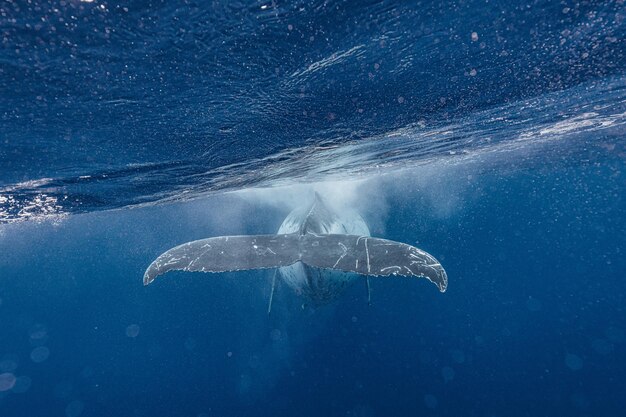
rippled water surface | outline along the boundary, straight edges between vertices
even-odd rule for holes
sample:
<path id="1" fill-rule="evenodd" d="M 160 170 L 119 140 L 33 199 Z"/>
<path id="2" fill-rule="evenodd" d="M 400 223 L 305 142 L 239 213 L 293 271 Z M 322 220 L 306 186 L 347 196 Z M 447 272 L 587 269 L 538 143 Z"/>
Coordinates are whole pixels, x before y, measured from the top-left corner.
<path id="1" fill-rule="evenodd" d="M 555 155 L 576 147 L 574 139 L 596 146 L 605 142 L 623 152 L 624 105 L 624 10 L 622 2 L 536 3 L 484 2 L 357 2 L 335 1 L 291 2 L 112 2 L 72 1 L 4 4 L 1 9 L 0 84 L 1 88 L 0 215 L 5 222 L 55 213 L 85 212 L 196 196 L 209 192 L 367 174 L 380 169 L 388 170 L 430 163 L 447 163 L 463 155 L 470 156 L 521 147 L 532 148 L 551 140 Z"/>

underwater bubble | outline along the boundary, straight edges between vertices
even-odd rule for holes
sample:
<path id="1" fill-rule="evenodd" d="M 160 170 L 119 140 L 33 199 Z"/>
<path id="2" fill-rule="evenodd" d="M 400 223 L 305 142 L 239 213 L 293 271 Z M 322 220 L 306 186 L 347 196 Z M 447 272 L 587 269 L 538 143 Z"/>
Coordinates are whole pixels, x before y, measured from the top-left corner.
<path id="1" fill-rule="evenodd" d="M 613 350 L 614 346 L 611 343 L 604 339 L 597 339 L 592 342 L 592 348 L 598 353 L 602 355 L 606 355 L 610 354 Z"/>
<path id="2" fill-rule="evenodd" d="M 89 366 L 85 366 L 81 372 L 81 377 L 86 378 L 84 379 L 90 378 L 94 375 L 94 371 L 92 367 Z"/>
<path id="3" fill-rule="evenodd" d="M 270 336 L 273 341 L 278 341 L 280 340 L 282 335 L 280 330 L 278 329 L 274 329 L 274 331 L 273 329 Z"/>
<path id="4" fill-rule="evenodd" d="M 426 394 L 424 397 L 424 401 L 426 406 L 431 409 L 435 409 L 436 408 L 438 404 L 438 400 L 437 399 L 434 395 L 430 394 Z"/>
<path id="5" fill-rule="evenodd" d="M 69 397 L 72 393 L 74 389 L 72 384 L 68 381 L 62 381 L 55 387 L 54 392 L 55 397 L 61 399 L 65 399 Z"/>
<path id="6" fill-rule="evenodd" d="M 161 346 L 156 344 L 151 346 L 148 349 L 148 354 L 151 358 L 155 359 L 161 356 L 162 350 Z"/>
<path id="7" fill-rule="evenodd" d="M 529 311 L 534 312 L 540 311 L 542 307 L 541 302 L 537 299 L 533 297 L 529 297 L 526 304 Z"/>
<path id="8" fill-rule="evenodd" d="M 65 413 L 66 417 L 77 417 L 81 415 L 84 409 L 84 404 L 82 401 L 78 400 L 74 400 L 68 404 L 65 410 Z"/>
<path id="9" fill-rule="evenodd" d="M 32 351 L 30 356 L 32 361 L 36 363 L 40 363 L 43 362 L 48 359 L 49 355 L 50 355 L 50 351 L 47 347 L 43 346 L 39 346 L 41 347 L 37 347 Z"/>
<path id="10" fill-rule="evenodd" d="M 261 365 L 261 361 L 260 357 L 256 354 L 253 354 L 250 358 L 248 363 L 251 369 L 258 369 Z"/>
<path id="11" fill-rule="evenodd" d="M 432 362 L 433 360 L 433 355 L 428 351 L 424 350 L 419 353 L 419 359 L 422 364 L 428 364 Z"/>
<path id="12" fill-rule="evenodd" d="M 191 351 L 195 349 L 197 345 L 195 339 L 191 338 L 187 338 L 185 341 L 184 345 L 187 350 Z"/>
<path id="13" fill-rule="evenodd" d="M 606 329 L 605 334 L 609 340 L 615 343 L 619 343 L 623 342 L 625 337 L 624 332 L 623 330 L 615 327 L 610 327 Z"/>
<path id="14" fill-rule="evenodd" d="M 240 376 L 239 386 L 238 388 L 240 393 L 245 393 L 249 392 L 252 387 L 253 381 L 252 376 L 248 374 L 243 374 L 241 375 Z"/>
<path id="15" fill-rule="evenodd" d="M 576 393 L 578 394 L 573 394 L 570 396 L 570 400 L 574 406 L 575 406 L 582 409 L 588 408 L 590 406 L 590 402 L 585 395 L 581 393 Z"/>
<path id="16" fill-rule="evenodd" d="M 455 376 L 455 372 L 453 368 L 446 366 L 447 367 L 443 367 L 441 371 L 442 373 L 443 378 L 446 383 L 451 381 L 453 380 Z"/>
<path id="17" fill-rule="evenodd" d="M 8 373 L 4 373 L 0 374 L 0 392 L 11 390 L 14 386 L 16 382 L 16 378 L 14 374 L 10 373 L 6 372 Z"/>
<path id="18" fill-rule="evenodd" d="M 347 411 L 346 416 L 347 417 L 375 417 L 376 413 L 372 407 L 367 404 L 358 404 L 351 410 Z"/>
<path id="19" fill-rule="evenodd" d="M 1 362 L 0 360 L 0 373 L 5 372 L 12 372 L 17 369 L 18 365 L 17 358 L 11 355 L 12 356 L 5 356 Z"/>
<path id="20" fill-rule="evenodd" d="M 41 324 L 36 324 L 38 325 L 33 326 L 29 333 L 30 339 L 33 341 L 44 339 L 47 337 L 47 331 L 45 327 Z"/>
<path id="21" fill-rule="evenodd" d="M 458 349 L 454 349 L 450 351 L 451 356 L 454 362 L 461 364 L 465 362 L 465 355 L 463 351 Z"/>
<path id="22" fill-rule="evenodd" d="M 136 324 L 130 324 L 126 329 L 126 333 L 127 337 L 134 338 L 138 336 L 140 331 L 140 326 Z"/>
<path id="23" fill-rule="evenodd" d="M 23 393 L 27 392 L 30 388 L 32 384 L 32 380 L 30 377 L 26 376 L 21 376 L 16 378 L 15 384 L 12 390 L 12 392 L 17 393 Z"/>
<path id="24" fill-rule="evenodd" d="M 578 355 L 572 354 L 567 354 L 565 357 L 565 363 L 568 368 L 574 371 L 575 371 L 579 370 L 583 368 L 583 361 Z"/>

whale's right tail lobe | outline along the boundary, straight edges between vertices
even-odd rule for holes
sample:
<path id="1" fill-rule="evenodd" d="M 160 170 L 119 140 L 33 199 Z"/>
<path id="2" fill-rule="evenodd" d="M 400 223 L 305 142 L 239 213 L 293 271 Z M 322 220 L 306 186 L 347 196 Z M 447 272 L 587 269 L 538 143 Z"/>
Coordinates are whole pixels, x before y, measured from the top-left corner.
<path id="1" fill-rule="evenodd" d="M 442 266 L 433 256 L 422 250 L 407 244 L 384 239 L 361 236 L 334 234 L 335 235 L 318 235 L 306 234 L 301 241 L 300 250 L 300 260 L 309 266 L 326 269 L 332 269 L 356 273 L 368 276 L 390 276 L 423 277 L 436 284 L 441 292 L 445 292 L 448 284 L 447 274 Z"/>

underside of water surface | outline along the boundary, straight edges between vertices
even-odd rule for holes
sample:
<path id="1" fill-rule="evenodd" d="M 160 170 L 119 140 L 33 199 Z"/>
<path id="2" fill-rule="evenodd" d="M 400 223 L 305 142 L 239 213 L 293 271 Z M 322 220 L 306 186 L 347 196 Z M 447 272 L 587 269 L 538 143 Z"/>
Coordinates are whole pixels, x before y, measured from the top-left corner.
<path id="1" fill-rule="evenodd" d="M 0 221 L 7 222 L 56 214 L 86 212 L 192 198 L 209 193 L 263 186 L 359 177 L 425 164 L 441 165 L 515 148 L 527 148 L 530 153 L 549 141 L 553 159 L 589 146 L 611 147 L 622 156 L 625 104 L 624 9 L 620 2 L 553 3 L 468 2 L 359 2 L 329 0 L 308 2 L 149 2 L 52 1 L 35 4 L 11 2 L 1 7 L 0 84 L 4 92 L 0 104 Z"/>

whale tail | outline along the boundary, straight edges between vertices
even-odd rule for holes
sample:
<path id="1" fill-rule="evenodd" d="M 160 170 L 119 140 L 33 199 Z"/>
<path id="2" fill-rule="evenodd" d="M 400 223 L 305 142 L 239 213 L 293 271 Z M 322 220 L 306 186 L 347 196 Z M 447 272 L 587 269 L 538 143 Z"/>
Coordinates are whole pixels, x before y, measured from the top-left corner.
<path id="1" fill-rule="evenodd" d="M 368 276 L 392 276 L 423 277 L 434 283 L 442 293 L 446 291 L 448 281 L 446 272 L 438 261 L 430 254 L 413 246 L 398 242 L 366 236 L 335 234 L 320 235 L 309 233 L 303 235 L 293 233 L 276 235 L 228 236 L 216 237 L 192 241 L 170 249 L 153 261 L 144 274 L 144 285 L 148 285 L 158 276 L 173 270 L 211 272 L 215 273 L 231 271 L 285 267 L 300 262 L 315 268 L 352 272 Z"/>

